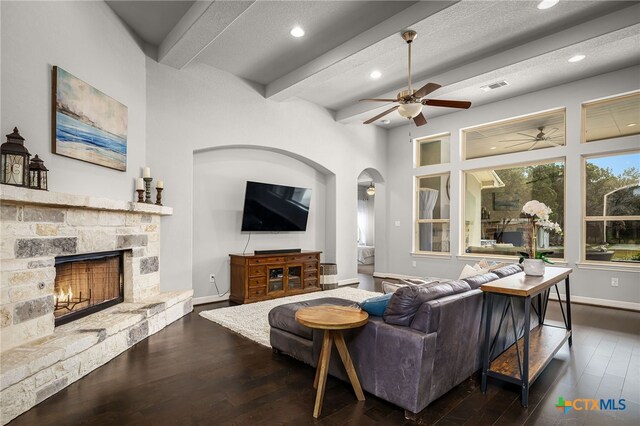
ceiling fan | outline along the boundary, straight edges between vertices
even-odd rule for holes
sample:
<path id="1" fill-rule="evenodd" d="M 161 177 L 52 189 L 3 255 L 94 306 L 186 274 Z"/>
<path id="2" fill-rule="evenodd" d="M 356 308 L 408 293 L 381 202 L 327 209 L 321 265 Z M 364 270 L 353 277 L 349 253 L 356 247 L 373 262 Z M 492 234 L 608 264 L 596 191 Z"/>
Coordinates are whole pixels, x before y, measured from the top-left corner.
<path id="1" fill-rule="evenodd" d="M 408 119 L 413 119 L 416 126 L 421 126 L 427 123 L 426 117 L 422 114 L 423 105 L 443 107 L 467 109 L 471 106 L 471 102 L 467 101 L 444 100 L 432 99 L 422 99 L 442 86 L 435 83 L 428 83 L 416 91 L 411 88 L 411 45 L 417 36 L 417 32 L 412 30 L 408 30 L 402 33 L 402 37 L 406 42 L 408 46 L 408 89 L 402 91 L 398 94 L 396 99 L 362 99 L 359 101 L 374 102 L 396 102 L 399 104 L 364 122 L 364 124 L 370 124 L 390 113 L 398 109 L 400 115 Z"/>
<path id="2" fill-rule="evenodd" d="M 553 128 L 546 132 L 544 125 L 537 128 L 539 132 L 535 135 L 531 135 L 523 133 L 517 132 L 516 134 L 527 137 L 523 139 L 518 139 L 502 140 L 499 142 L 519 142 L 504 148 L 510 148 L 528 144 L 531 143 L 532 145 L 526 150 L 533 150 L 538 144 L 543 143 L 547 143 L 553 146 L 562 146 L 561 140 L 565 137 L 561 136 L 563 135 L 551 136 L 559 130 L 558 128 Z"/>

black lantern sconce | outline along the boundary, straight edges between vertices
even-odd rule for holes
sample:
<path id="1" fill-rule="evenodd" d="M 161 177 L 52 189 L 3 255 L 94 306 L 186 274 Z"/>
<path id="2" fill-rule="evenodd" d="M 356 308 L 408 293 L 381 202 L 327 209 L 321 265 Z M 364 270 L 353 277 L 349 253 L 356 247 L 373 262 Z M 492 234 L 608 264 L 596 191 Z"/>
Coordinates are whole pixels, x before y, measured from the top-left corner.
<path id="1" fill-rule="evenodd" d="M 44 161 L 39 158 L 36 153 L 29 166 L 30 182 L 30 188 L 35 189 L 43 190 L 47 190 L 47 175 L 48 169 L 44 165 Z"/>
<path id="2" fill-rule="evenodd" d="M 24 145 L 24 139 L 19 133 L 17 126 L 12 133 L 6 136 L 8 140 L 0 146 L 0 183 L 5 184 L 24 187 L 29 187 L 29 162 L 30 154 Z"/>

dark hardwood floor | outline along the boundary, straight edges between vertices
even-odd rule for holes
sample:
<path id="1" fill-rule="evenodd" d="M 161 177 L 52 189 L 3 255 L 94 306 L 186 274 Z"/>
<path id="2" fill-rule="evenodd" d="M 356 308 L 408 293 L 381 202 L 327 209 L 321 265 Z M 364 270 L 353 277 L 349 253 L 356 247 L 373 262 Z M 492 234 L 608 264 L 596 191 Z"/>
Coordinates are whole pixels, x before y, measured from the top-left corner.
<path id="1" fill-rule="evenodd" d="M 273 355 L 270 349 L 255 343 L 197 315 L 199 311 L 225 305 L 204 306 L 139 344 L 14 420 L 12 425 L 285 425 L 401 425 L 413 423 L 404 419 L 404 411 L 367 393 L 365 402 L 358 403 L 348 384 L 330 377 L 327 387 L 321 418 L 315 421 L 312 416 L 315 393 L 312 384 L 315 372 L 312 368 L 283 355 Z M 572 352 L 565 345 L 531 388 L 529 409 L 520 406 L 518 388 L 491 380 L 486 394 L 480 393 L 478 376 L 470 378 L 434 402 L 419 414 L 417 424 L 458 425 L 546 425 L 563 424 L 580 425 L 637 424 L 640 415 L 640 313 L 574 305 L 574 344 Z M 566 415 L 554 407 L 560 395 L 569 400 L 576 398 L 625 398 L 626 411 L 569 411 Z M 548 320 L 560 320 L 560 311 L 550 303 Z"/>

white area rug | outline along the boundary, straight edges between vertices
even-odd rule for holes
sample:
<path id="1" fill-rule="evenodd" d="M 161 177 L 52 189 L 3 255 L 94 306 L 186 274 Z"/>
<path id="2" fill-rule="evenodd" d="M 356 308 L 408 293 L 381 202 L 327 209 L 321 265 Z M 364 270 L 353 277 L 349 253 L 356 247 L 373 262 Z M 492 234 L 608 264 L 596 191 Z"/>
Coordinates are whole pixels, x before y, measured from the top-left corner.
<path id="1" fill-rule="evenodd" d="M 198 314 L 203 317 L 267 347 L 271 347 L 269 339 L 270 327 L 268 321 L 268 314 L 270 310 L 279 305 L 328 297 L 335 297 L 360 302 L 370 297 L 378 296 L 382 294 L 348 287 L 344 287 L 332 290 L 322 291 L 242 305 L 203 311 Z"/>

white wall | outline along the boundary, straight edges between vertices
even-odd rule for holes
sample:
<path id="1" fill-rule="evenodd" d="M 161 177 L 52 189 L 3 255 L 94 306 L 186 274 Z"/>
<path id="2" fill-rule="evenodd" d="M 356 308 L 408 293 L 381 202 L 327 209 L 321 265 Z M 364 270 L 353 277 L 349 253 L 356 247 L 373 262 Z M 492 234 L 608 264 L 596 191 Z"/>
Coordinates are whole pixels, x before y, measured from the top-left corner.
<path id="1" fill-rule="evenodd" d="M 248 254 L 256 250 L 287 248 L 295 248 L 325 250 L 326 176 L 321 172 L 298 160 L 279 153 L 254 149 L 215 149 L 195 153 L 194 157 L 193 180 L 193 193 L 196 206 L 193 210 L 193 281 L 194 297 L 211 296 L 216 287 L 209 283 L 209 274 L 215 274 L 219 292 L 223 293 L 229 289 L 229 253 L 242 253 L 245 247 Z M 249 233 L 240 233 L 246 183 L 248 180 L 307 188 L 311 189 L 310 209 L 306 232 L 252 233 L 249 241 Z"/>
<path id="2" fill-rule="evenodd" d="M 192 256 L 193 242 L 192 233 L 198 232 L 193 223 L 193 208 L 202 201 L 194 191 L 193 184 L 194 151 L 226 146 L 265 147 L 299 159 L 324 172 L 331 173 L 326 181 L 325 261 L 337 261 L 340 279 L 356 278 L 356 184 L 358 175 L 364 168 L 373 167 L 385 174 L 386 131 L 372 126 L 337 124 L 331 114 L 324 109 L 305 101 L 295 99 L 280 103 L 264 99 L 262 89 L 232 75 L 201 64 L 192 64 L 182 70 L 176 70 L 149 59 L 147 63 L 147 160 L 155 174 L 165 180 L 164 203 L 174 208 L 174 215 L 163 220 L 162 249 L 162 290 L 192 288 Z M 239 180 L 254 173 L 245 166 L 228 171 Z M 227 252 L 238 251 L 235 238 L 229 245 Z"/>
<path id="3" fill-rule="evenodd" d="M 412 137 L 421 137 L 451 131 L 451 164 L 413 168 L 413 147 L 407 143 L 408 126 L 391 129 L 388 147 L 387 180 L 388 212 L 385 250 L 377 250 L 376 256 L 383 256 L 388 270 L 379 269 L 376 261 L 377 271 L 413 275 L 457 277 L 464 264 L 474 262 L 466 256 L 458 256 L 461 250 L 461 223 L 460 194 L 462 170 L 489 167 L 561 157 L 566 157 L 566 189 L 565 255 L 568 266 L 575 268 L 572 277 L 572 294 L 583 297 L 640 303 L 640 273 L 617 270 L 598 270 L 575 267 L 580 255 L 582 218 L 581 205 L 581 155 L 640 148 L 640 137 L 636 136 L 584 144 L 580 144 L 581 102 L 639 89 L 640 66 L 614 72 L 458 112 L 430 119 L 426 126 L 411 129 Z M 566 107 L 567 146 L 466 161 L 460 161 L 459 129 L 530 113 L 556 108 Z M 452 258 L 412 256 L 413 176 L 440 173 L 451 169 L 451 226 Z M 619 287 L 610 287 L 610 277 L 619 277 Z M 400 221 L 401 227 L 392 226 L 395 221 Z M 412 261 L 416 261 L 416 267 L 412 267 Z"/>
<path id="4" fill-rule="evenodd" d="M 44 161 L 49 170 L 49 190 L 129 200 L 133 199 L 134 177 L 140 176 L 140 168 L 145 163 L 145 145 L 146 91 L 145 56 L 135 39 L 105 3 L 92 1 L 31 2 L 1 1 L 1 103 L 0 126 L 2 140 L 16 125 L 26 140 L 25 145 L 32 155 L 38 154 Z M 122 103 L 128 107 L 128 139 L 127 172 L 122 172 L 57 155 L 51 153 L 51 71 L 53 65 L 57 65 Z"/>

